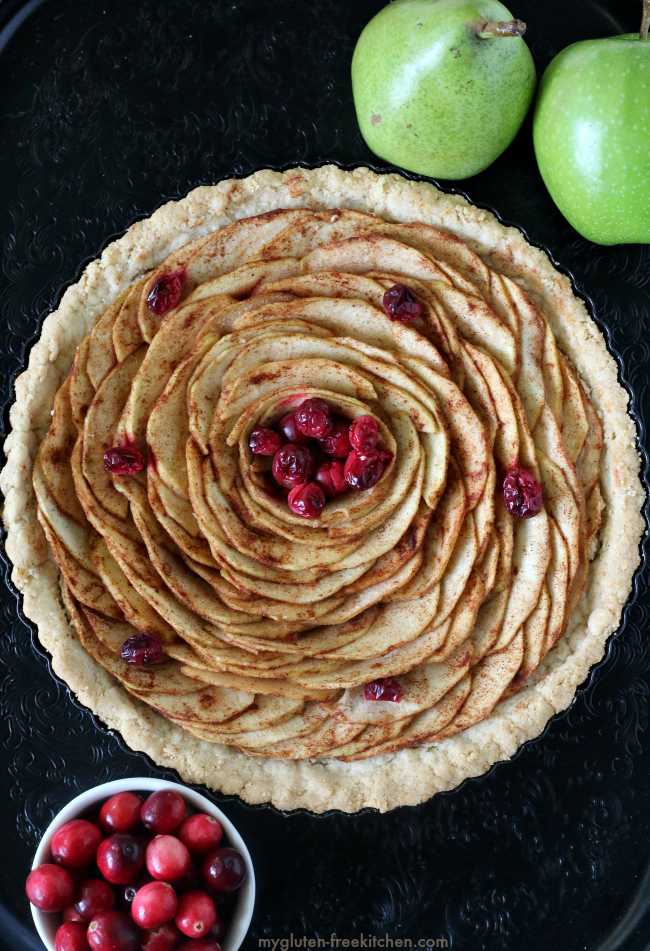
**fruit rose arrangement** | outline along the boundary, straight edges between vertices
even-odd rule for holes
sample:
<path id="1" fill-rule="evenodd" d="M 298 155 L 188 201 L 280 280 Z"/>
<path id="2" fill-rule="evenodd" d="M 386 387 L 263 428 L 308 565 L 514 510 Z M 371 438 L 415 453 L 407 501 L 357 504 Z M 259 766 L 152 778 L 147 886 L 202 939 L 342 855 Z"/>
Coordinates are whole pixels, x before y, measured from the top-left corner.
<path id="1" fill-rule="evenodd" d="M 63 596 L 83 648 L 133 695 L 199 739 L 269 758 L 358 760 L 448 738 L 489 716 L 496 703 L 518 692 L 562 634 L 586 582 L 589 550 L 600 524 L 602 427 L 577 373 L 559 351 L 548 323 L 516 282 L 490 269 L 461 239 L 428 225 L 397 225 L 370 214 L 342 208 L 318 212 L 298 207 L 241 220 L 183 247 L 119 296 L 78 348 L 72 371 L 57 394 L 51 427 L 37 454 L 33 477 L 40 521 L 64 577 Z"/>
<path id="2" fill-rule="evenodd" d="M 67 822 L 56 831 L 51 844 L 52 861 L 33 870 L 26 881 L 26 894 L 32 904 L 42 911 L 61 913 L 61 924 L 55 935 L 55 951 L 219 951 L 236 891 L 246 879 L 246 865 L 242 854 L 222 844 L 223 828 L 215 818 L 205 814 L 189 814 L 186 802 L 174 790 L 158 790 L 144 800 L 135 792 L 120 792 L 108 799 L 96 815 Z"/>

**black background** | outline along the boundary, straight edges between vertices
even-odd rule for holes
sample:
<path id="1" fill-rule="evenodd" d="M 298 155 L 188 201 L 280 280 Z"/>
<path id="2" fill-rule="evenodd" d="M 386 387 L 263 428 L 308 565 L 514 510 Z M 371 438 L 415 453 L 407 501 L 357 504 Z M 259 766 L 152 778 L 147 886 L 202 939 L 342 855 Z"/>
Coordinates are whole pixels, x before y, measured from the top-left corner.
<path id="1" fill-rule="evenodd" d="M 0 400 L 10 400 L 27 344 L 81 267 L 134 220 L 196 186 L 263 167 L 330 161 L 380 166 L 363 142 L 356 123 L 348 73 L 354 45 L 365 23 L 383 6 L 383 0 L 38 0 L 0 2 L 0 159 L 1 313 Z M 245 949 L 257 948 L 259 936 L 355 937 L 388 932 L 393 938 L 446 938 L 457 951 L 645 949 L 650 927 L 642 921 L 617 945 L 610 932 L 629 904 L 650 860 L 650 738 L 647 731 L 649 674 L 647 570 L 642 570 L 624 625 L 571 708 L 511 761 L 419 807 L 352 816 L 289 814 L 213 795 L 245 837 L 258 874 L 258 902 Z M 175 776 L 125 748 L 72 700 L 34 644 L 9 586 L 2 596 L 0 651 L 0 766 L 0 943 L 12 951 L 42 947 L 34 935 L 23 886 L 39 836 L 56 811 L 84 788 L 126 775 Z M 572 273 L 621 363 L 623 380 L 633 391 L 642 448 L 649 405 L 650 246 L 598 247 L 580 238 L 555 209 L 536 170 L 528 119 L 515 142 L 491 168 L 460 186 L 473 202 L 491 206 Z M 513 0 L 512 13 L 528 22 L 528 41 L 540 73 L 558 50 L 579 39 L 638 30 L 640 0 Z M 641 911 L 650 886 L 638 895 Z"/>

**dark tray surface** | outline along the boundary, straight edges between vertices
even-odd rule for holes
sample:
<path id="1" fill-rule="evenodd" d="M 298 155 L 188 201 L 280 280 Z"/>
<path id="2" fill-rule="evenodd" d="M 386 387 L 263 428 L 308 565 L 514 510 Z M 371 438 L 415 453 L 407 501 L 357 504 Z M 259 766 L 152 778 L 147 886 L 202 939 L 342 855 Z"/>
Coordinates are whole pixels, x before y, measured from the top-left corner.
<path id="1" fill-rule="evenodd" d="M 78 0 L 0 0 L 0 221 L 2 238 L 0 390 L 2 401 L 11 400 L 13 379 L 23 364 L 24 348 L 84 264 L 133 221 L 196 186 L 263 167 L 328 161 L 379 166 L 357 132 L 348 69 L 356 38 L 384 0 L 202 0 L 109 0 L 84 4 Z M 444 938 L 458 951 L 641 950 L 650 927 L 643 915 L 650 884 L 641 880 L 650 857 L 650 739 L 647 734 L 649 673 L 647 569 L 643 568 L 624 625 L 571 708 L 509 762 L 421 806 L 380 814 L 311 816 L 243 805 L 238 799 L 214 795 L 248 843 L 258 875 L 258 902 L 245 949 L 258 948 L 258 938 L 390 935 L 394 938 Z M 77 793 L 97 783 L 129 775 L 176 776 L 127 749 L 72 700 L 66 687 L 51 676 L 47 658 L 35 648 L 9 584 L 2 593 L 0 760 L 6 779 L 0 786 L 0 944 L 13 951 L 42 947 L 34 934 L 23 885 L 38 838 L 55 812 Z M 536 170 L 528 122 L 511 148 L 489 170 L 461 185 L 468 197 L 524 228 L 531 241 L 546 246 L 589 300 L 632 389 L 643 449 L 650 408 L 646 382 L 650 361 L 650 247 L 599 248 L 578 237 L 555 209 Z M 528 40 L 540 72 L 560 48 L 578 39 L 638 29 L 638 0 L 517 0 L 511 11 L 529 24 Z M 630 907 L 635 916 L 620 942 L 612 929 Z"/>

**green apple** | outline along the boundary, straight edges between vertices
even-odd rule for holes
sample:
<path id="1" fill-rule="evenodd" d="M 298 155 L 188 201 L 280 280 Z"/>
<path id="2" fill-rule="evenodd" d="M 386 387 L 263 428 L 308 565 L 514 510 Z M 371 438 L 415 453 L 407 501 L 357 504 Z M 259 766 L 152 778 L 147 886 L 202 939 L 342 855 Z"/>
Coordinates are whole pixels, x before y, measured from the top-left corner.
<path id="1" fill-rule="evenodd" d="M 599 244 L 650 243 L 650 44 L 645 27 L 640 33 L 579 42 L 560 52 L 546 70 L 540 84 L 533 129 L 535 152 L 542 177 L 557 207 L 581 235 Z M 646 23 L 650 5 L 646 3 Z"/>
<path id="2" fill-rule="evenodd" d="M 360 129 L 369 147 L 380 157 L 407 170 L 435 177 L 461 179 L 477 174 L 491 164 L 511 142 L 520 127 L 531 104 L 536 83 L 535 69 L 530 51 L 521 37 L 526 28 L 497 0 L 395 0 L 376 15 L 365 28 L 355 48 L 352 64 L 353 93 Z"/>

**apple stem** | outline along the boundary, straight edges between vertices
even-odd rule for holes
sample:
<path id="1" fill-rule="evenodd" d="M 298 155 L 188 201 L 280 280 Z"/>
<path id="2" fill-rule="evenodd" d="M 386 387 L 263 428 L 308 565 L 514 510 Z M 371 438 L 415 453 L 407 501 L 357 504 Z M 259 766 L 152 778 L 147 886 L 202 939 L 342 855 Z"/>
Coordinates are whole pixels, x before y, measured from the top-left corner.
<path id="1" fill-rule="evenodd" d="M 513 19 L 509 21 L 493 22 L 485 23 L 479 26 L 477 32 L 478 37 L 482 38 L 505 37 L 520 37 L 524 35 L 527 28 L 525 23 L 518 19 Z M 649 4 L 650 0 L 643 0 Z"/>
<path id="2" fill-rule="evenodd" d="M 639 36 L 640 41 L 647 41 L 650 28 L 650 0 L 644 0 L 643 5 L 643 10 L 642 21 Z"/>

